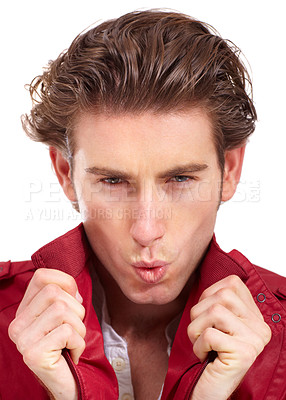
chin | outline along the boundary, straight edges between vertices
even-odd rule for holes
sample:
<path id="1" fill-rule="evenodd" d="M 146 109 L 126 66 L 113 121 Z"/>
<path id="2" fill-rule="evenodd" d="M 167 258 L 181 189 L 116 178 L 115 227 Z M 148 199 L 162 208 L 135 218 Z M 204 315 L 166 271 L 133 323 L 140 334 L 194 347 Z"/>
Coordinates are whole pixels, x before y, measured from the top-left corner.
<path id="1" fill-rule="evenodd" d="M 165 289 L 163 292 L 162 288 L 154 287 L 153 288 L 149 288 L 138 291 L 131 293 L 127 293 L 123 292 L 128 299 L 132 302 L 139 305 L 139 304 L 144 305 L 164 305 L 168 304 L 172 302 L 177 298 L 180 293 L 174 293 L 174 290 L 171 294 L 169 290 L 167 294 Z"/>

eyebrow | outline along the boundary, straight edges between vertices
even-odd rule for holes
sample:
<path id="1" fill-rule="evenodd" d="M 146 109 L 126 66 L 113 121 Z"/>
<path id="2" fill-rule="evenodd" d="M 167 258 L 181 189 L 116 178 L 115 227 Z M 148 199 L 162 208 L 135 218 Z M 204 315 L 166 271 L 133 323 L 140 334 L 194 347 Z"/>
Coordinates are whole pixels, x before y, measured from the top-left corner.
<path id="1" fill-rule="evenodd" d="M 131 179 L 131 176 L 128 174 L 121 171 L 110 168 L 102 168 L 96 167 L 93 167 L 89 168 L 85 168 L 85 170 L 88 174 L 89 173 L 96 175 L 101 175 L 111 177 L 116 177 L 122 179 L 122 180 Z"/>
<path id="2" fill-rule="evenodd" d="M 176 166 L 159 174 L 158 177 L 161 178 L 167 178 L 165 177 L 180 175 L 186 173 L 193 173 L 202 171 L 208 168 L 208 165 L 203 163 L 204 164 L 194 163 L 190 163 L 192 164 L 182 165 Z"/>
<path id="3" fill-rule="evenodd" d="M 179 165 L 167 170 L 160 173 L 156 176 L 160 179 L 166 178 L 172 176 L 180 175 L 186 173 L 191 173 L 200 172 L 208 168 L 208 165 L 204 163 L 200 164 L 201 163 L 192 163 L 185 165 Z M 101 175 L 109 177 L 116 177 L 120 179 L 125 180 L 132 179 L 131 175 L 121 171 L 115 169 L 103 167 L 104 168 L 95 167 L 85 168 L 85 172 L 90 173 L 94 175 Z"/>

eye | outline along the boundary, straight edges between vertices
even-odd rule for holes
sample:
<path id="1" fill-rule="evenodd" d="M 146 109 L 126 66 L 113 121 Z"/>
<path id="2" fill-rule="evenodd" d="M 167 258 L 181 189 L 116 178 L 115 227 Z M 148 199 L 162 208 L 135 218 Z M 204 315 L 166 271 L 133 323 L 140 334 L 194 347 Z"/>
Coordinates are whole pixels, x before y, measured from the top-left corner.
<path id="1" fill-rule="evenodd" d="M 183 183 L 187 182 L 195 180 L 194 179 L 193 177 L 181 175 L 177 175 L 179 176 L 175 176 L 170 179 L 170 181 L 177 183 Z"/>
<path id="2" fill-rule="evenodd" d="M 109 177 L 111 178 L 107 178 L 101 179 L 102 182 L 110 185 L 114 185 L 119 184 L 123 182 L 120 178 L 114 177 Z"/>

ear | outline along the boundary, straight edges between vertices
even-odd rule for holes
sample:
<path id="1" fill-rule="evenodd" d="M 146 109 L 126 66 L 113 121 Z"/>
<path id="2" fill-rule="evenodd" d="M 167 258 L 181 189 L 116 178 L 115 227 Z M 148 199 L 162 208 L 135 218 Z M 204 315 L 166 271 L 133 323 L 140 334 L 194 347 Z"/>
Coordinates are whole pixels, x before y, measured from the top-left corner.
<path id="1" fill-rule="evenodd" d="M 66 158 L 63 156 L 62 152 L 54 147 L 50 147 L 49 152 L 52 163 L 59 182 L 65 194 L 70 201 L 74 203 L 77 199 L 75 191 L 73 185 L 71 177 L 71 172 L 70 165 Z"/>
<path id="2" fill-rule="evenodd" d="M 223 180 L 222 195 L 221 201 L 227 201 L 231 199 L 235 192 L 240 179 L 242 168 L 245 151 L 245 146 L 227 151 L 225 153 L 225 163 Z"/>

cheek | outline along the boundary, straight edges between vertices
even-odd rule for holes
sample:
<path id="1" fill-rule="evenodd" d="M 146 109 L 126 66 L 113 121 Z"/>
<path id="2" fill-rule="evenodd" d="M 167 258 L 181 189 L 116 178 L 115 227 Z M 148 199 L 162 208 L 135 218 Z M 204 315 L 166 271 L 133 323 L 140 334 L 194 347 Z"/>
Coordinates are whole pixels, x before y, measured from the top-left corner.
<path id="1" fill-rule="evenodd" d="M 198 197 L 194 200 L 181 202 L 173 207 L 172 218 L 170 227 L 170 235 L 173 243 L 174 243 L 182 249 L 201 249 L 205 247 L 213 234 L 219 201 L 219 195 L 214 196 L 210 196 L 214 189 L 210 189 L 206 184 L 205 187 L 201 187 L 200 192 L 205 197 Z"/>
<path id="2" fill-rule="evenodd" d="M 214 214 L 216 214 L 220 201 L 220 190 L 221 184 L 217 181 L 209 181 L 205 180 L 200 182 L 199 182 L 190 189 L 182 191 L 178 197 L 178 201 L 174 201 L 172 205 L 173 210 L 175 215 L 179 217 L 181 223 L 188 220 L 194 223 L 197 221 L 199 223 L 204 220 L 210 218 Z"/>
<path id="3" fill-rule="evenodd" d="M 204 203 L 194 205 L 184 212 L 181 212 L 179 216 L 177 216 L 175 225 L 173 223 L 173 232 L 172 236 L 175 241 L 180 242 L 186 244 L 197 242 L 204 239 L 205 236 L 209 237 L 213 232 L 216 219 L 216 212 L 217 208 L 215 204 Z"/>
<path id="4" fill-rule="evenodd" d="M 80 204 L 80 208 L 81 214 L 89 240 L 93 245 L 95 251 L 98 247 L 105 248 L 110 253 L 121 253 L 123 248 L 127 245 L 129 246 L 130 237 L 129 232 L 129 217 L 127 213 L 128 209 L 119 206 L 118 202 L 106 202 L 97 198 L 97 200 L 90 201 L 82 200 Z"/>
<path id="5" fill-rule="evenodd" d="M 199 182 L 195 186 L 193 195 L 194 201 L 203 207 L 206 205 L 206 207 L 211 207 L 213 203 L 217 204 L 219 201 L 221 193 L 221 185 L 222 185 L 220 177 L 216 174 L 212 174 L 210 177 Z"/>
<path id="6" fill-rule="evenodd" d="M 123 232 L 122 226 L 115 220 L 107 214 L 101 216 L 98 212 L 96 218 L 92 218 L 90 217 L 84 221 L 85 232 L 86 232 L 89 241 L 94 252 L 104 265 L 113 265 L 116 260 L 119 261 L 122 254 L 122 249 L 126 249 L 126 243 L 128 240 L 126 236 Z"/>

